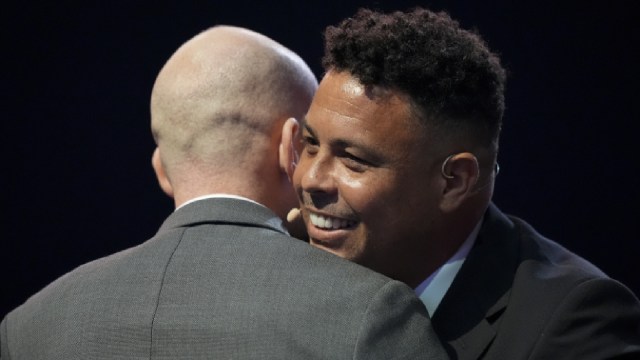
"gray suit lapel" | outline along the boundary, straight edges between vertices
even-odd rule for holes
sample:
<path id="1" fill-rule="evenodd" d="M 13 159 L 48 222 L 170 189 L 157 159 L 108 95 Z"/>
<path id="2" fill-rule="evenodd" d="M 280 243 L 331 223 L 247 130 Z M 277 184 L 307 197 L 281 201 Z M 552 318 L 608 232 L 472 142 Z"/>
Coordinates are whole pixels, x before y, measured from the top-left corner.
<path id="1" fill-rule="evenodd" d="M 454 359 L 478 359 L 488 347 L 496 335 L 496 330 L 508 301 L 515 270 L 517 266 L 518 250 L 517 234 L 513 231 L 513 223 L 491 203 L 475 245 L 432 318 L 434 328 L 450 353 L 455 352 Z"/>

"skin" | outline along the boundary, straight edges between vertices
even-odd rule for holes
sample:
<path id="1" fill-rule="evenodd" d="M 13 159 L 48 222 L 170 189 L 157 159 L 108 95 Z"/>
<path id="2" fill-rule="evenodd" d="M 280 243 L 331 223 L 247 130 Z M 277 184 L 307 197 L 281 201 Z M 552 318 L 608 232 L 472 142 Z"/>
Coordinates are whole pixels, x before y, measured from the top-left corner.
<path id="1" fill-rule="evenodd" d="M 301 211 L 312 245 L 361 264 L 372 269 L 415 286 L 451 256 L 464 238 L 460 235 L 445 241 L 440 234 L 451 224 L 446 218 L 450 212 L 447 206 L 447 196 L 452 191 L 451 182 L 461 180 L 457 173 L 452 180 L 442 177 L 441 166 L 450 151 L 434 144 L 428 131 L 411 113 L 407 97 L 396 91 L 364 86 L 348 73 L 331 71 L 322 80 L 302 126 L 302 152 L 293 176 L 293 182 L 301 204 Z M 464 162 L 454 161 L 451 167 L 462 169 Z M 332 224 L 323 224 L 328 218 Z"/>
<path id="2" fill-rule="evenodd" d="M 231 194 L 246 197 L 262 204 L 284 219 L 289 209 L 297 205 L 297 199 L 288 177 L 282 138 L 282 129 L 294 126 L 286 119 L 302 117 L 307 110 L 317 86 L 315 76 L 300 57 L 273 40 L 247 29 L 228 26 L 217 26 L 204 31 L 183 44 L 170 58 L 160 72 L 154 84 L 151 99 L 151 127 L 157 146 L 152 157 L 152 164 L 161 187 L 166 194 L 173 198 L 176 208 L 195 197 L 212 194 Z M 302 238 L 305 232 L 295 223 L 287 223 L 290 234 Z"/>

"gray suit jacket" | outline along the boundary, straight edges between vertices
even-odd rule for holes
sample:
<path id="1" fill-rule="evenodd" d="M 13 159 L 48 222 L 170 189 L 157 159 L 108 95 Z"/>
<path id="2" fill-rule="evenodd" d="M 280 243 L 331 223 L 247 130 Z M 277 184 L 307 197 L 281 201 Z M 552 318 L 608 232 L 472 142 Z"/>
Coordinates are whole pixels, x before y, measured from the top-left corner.
<path id="1" fill-rule="evenodd" d="M 426 310 L 407 286 L 287 236 L 270 210 L 247 201 L 231 199 L 207 199 L 189 204 L 170 215 L 155 236 L 140 245 L 81 266 L 55 281 L 5 317 L 0 328 L 1 355 L 2 359 L 294 359 L 390 359 L 445 358 L 444 352 L 432 329 Z"/>
<path id="2" fill-rule="evenodd" d="M 521 219 L 504 215 L 492 204 L 487 213 L 476 243 L 433 316 L 433 325 L 453 359 L 510 359 L 640 359 L 640 304 L 632 292 L 622 284 L 608 277 L 595 266 L 556 243 L 543 237 Z"/>

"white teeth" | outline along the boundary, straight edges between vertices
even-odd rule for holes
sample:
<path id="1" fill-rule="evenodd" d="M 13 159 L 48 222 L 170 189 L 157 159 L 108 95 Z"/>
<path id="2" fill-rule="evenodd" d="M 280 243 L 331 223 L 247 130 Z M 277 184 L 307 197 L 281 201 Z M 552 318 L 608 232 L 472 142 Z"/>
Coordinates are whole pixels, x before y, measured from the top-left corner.
<path id="1" fill-rule="evenodd" d="M 344 228 L 350 225 L 350 221 L 344 219 L 332 218 L 321 215 L 310 213 L 309 216 L 312 224 L 319 228 L 326 229 L 337 229 Z"/>

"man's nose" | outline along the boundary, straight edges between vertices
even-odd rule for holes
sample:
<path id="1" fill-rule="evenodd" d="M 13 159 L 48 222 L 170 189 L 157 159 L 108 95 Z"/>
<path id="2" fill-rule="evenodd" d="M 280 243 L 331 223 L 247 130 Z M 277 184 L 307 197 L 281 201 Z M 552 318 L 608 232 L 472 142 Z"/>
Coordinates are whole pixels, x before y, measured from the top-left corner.
<path id="1" fill-rule="evenodd" d="M 325 155 L 317 154 L 312 158 L 301 158 L 298 165 L 304 173 L 301 180 L 301 185 L 303 190 L 311 194 L 328 193 L 334 193 L 336 189 L 334 178 L 334 171 L 332 167 L 332 161 L 331 157 Z"/>

